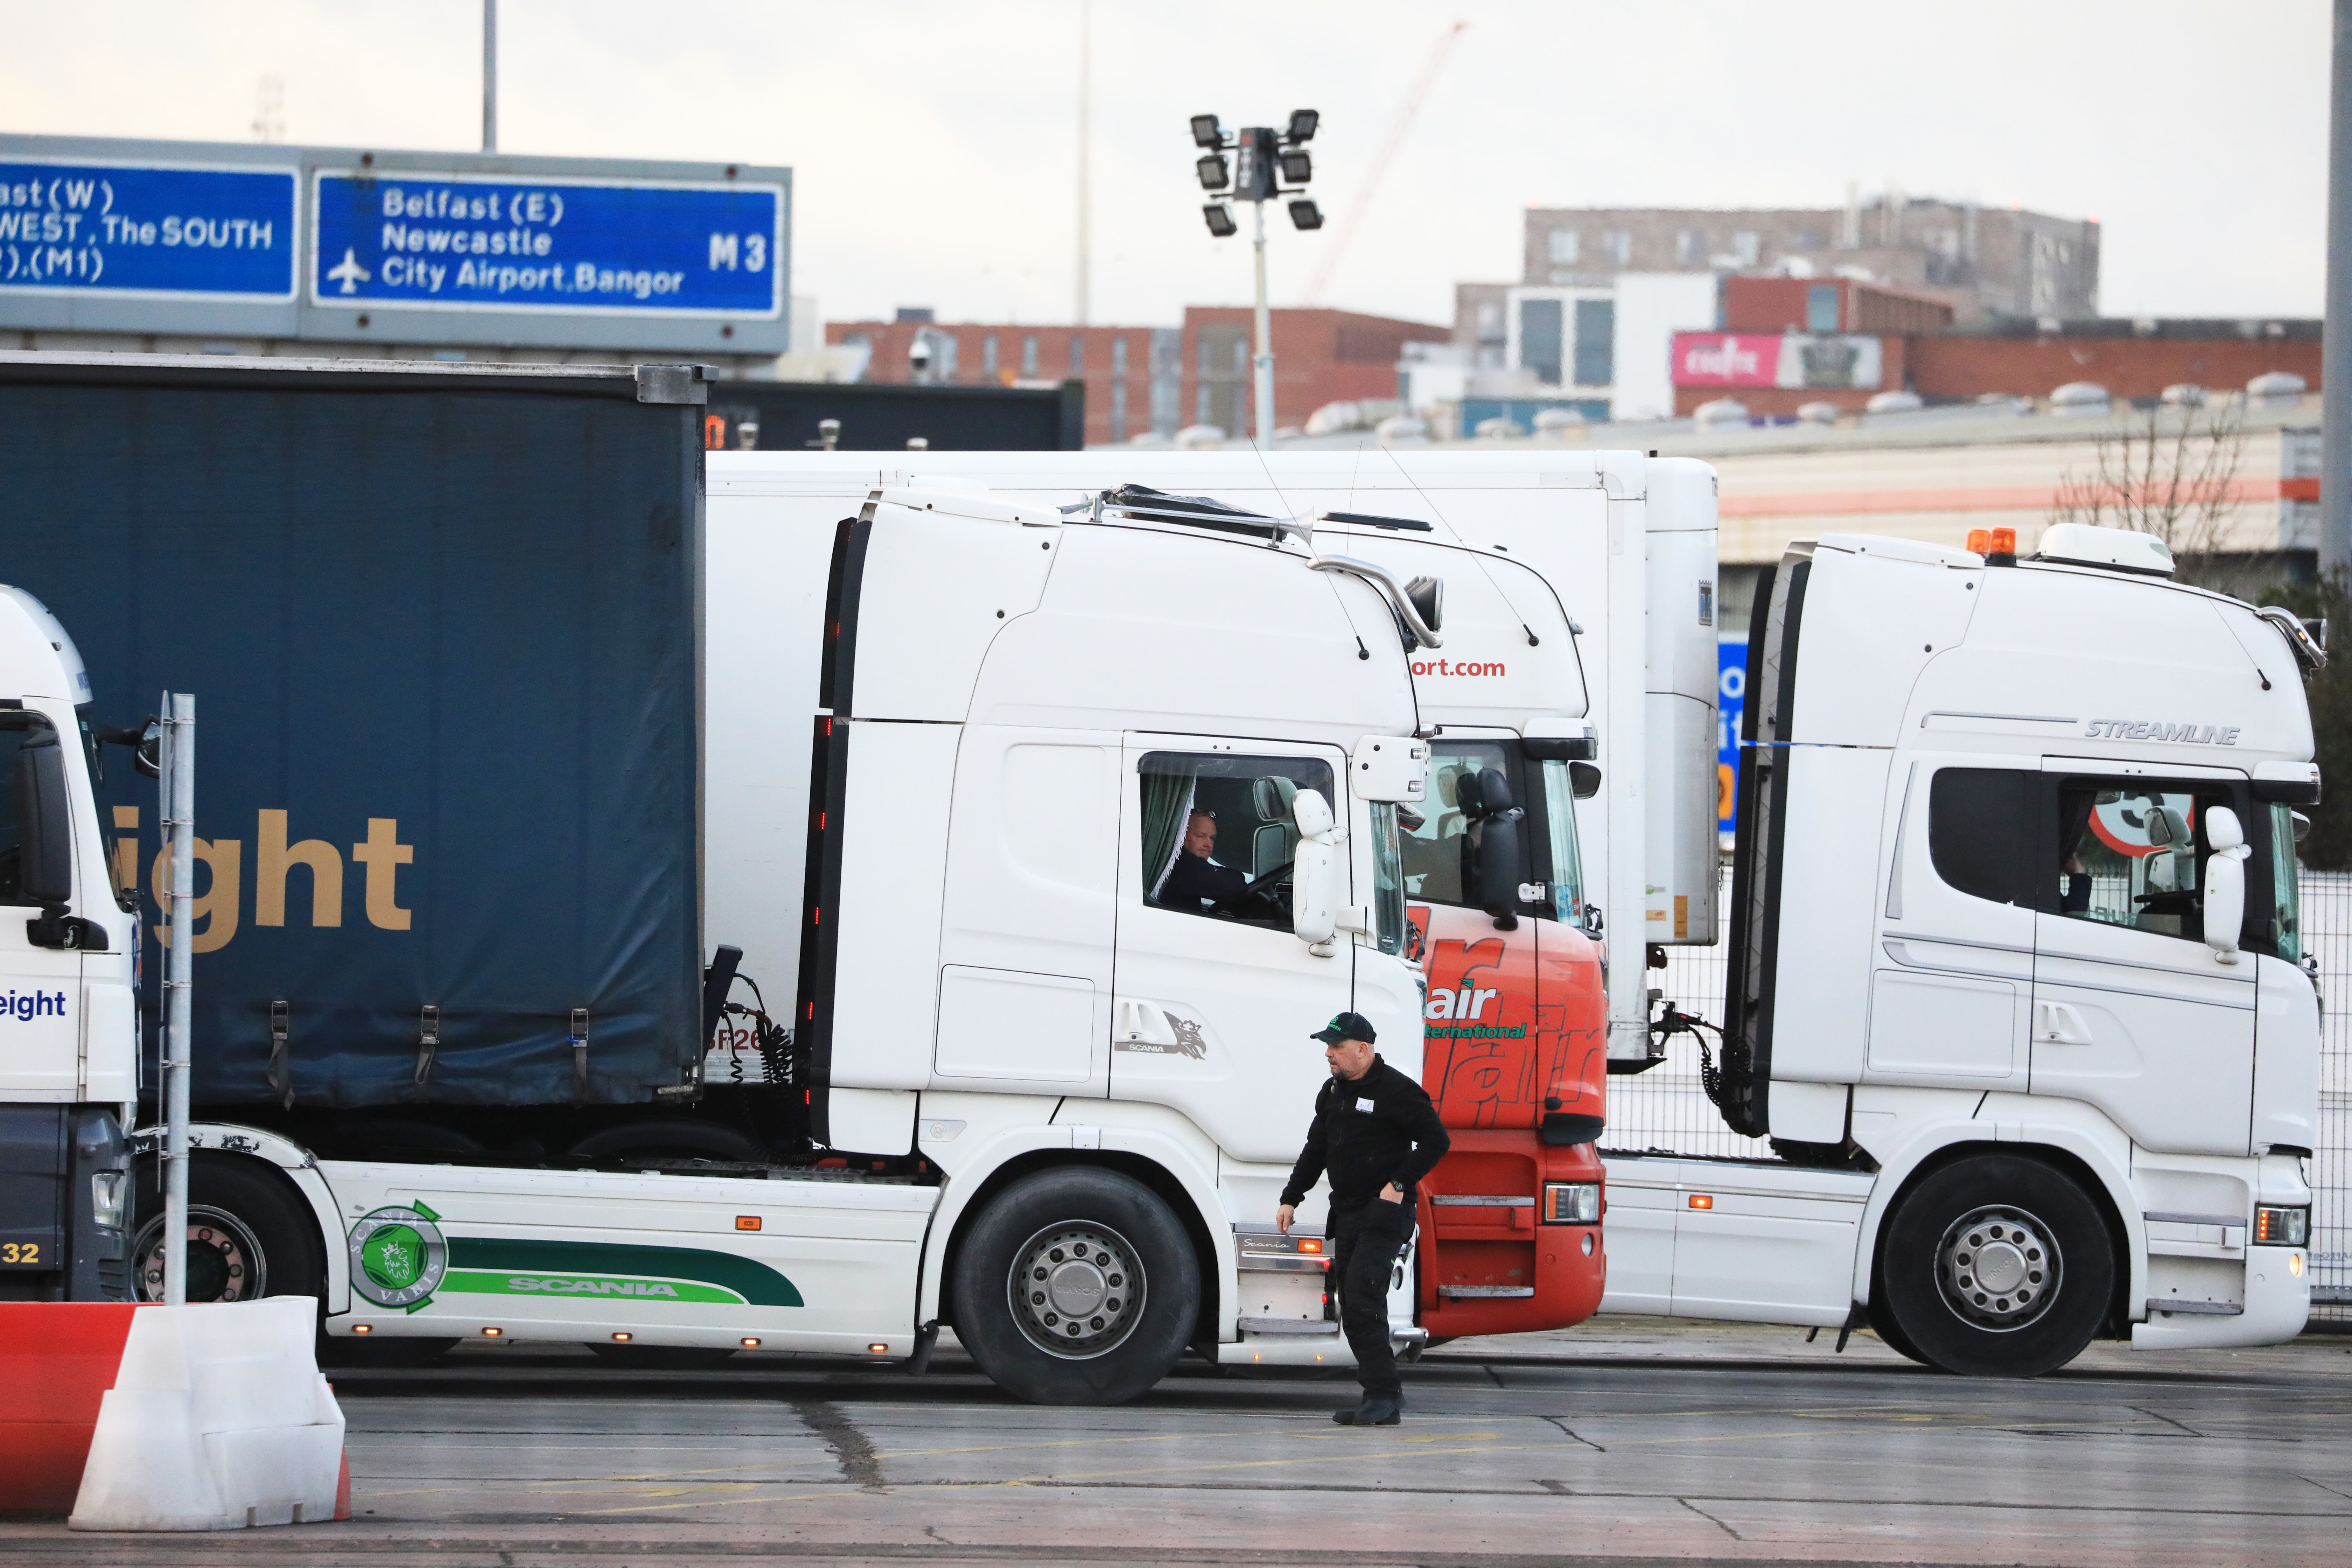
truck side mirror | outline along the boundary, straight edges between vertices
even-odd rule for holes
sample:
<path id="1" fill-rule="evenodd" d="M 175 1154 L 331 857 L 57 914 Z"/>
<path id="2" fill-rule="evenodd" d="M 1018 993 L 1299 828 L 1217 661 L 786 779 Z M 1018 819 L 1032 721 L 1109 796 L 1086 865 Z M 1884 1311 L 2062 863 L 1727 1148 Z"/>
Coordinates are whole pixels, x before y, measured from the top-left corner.
<path id="1" fill-rule="evenodd" d="M 44 729 L 26 740 L 17 751 L 16 763 L 20 899 L 25 902 L 61 910 L 71 897 L 72 823 L 63 755 L 55 731 Z"/>
<path id="2" fill-rule="evenodd" d="M 2220 962 L 2232 965 L 2238 961 L 2245 897 L 2243 862 L 2248 853 L 2242 825 L 2233 809 L 2226 806 L 2211 806 L 2205 813 L 2205 833 L 2212 851 L 2206 860 L 2202 911 L 2205 939 Z"/>
<path id="3" fill-rule="evenodd" d="M 1293 800 L 1293 819 L 1300 837 L 1294 851 L 1292 875 L 1292 914 L 1294 933 L 1325 957 L 1337 933 L 1342 866 L 1339 858 L 1342 837 L 1330 806 L 1318 789 L 1300 788 Z"/>
<path id="4" fill-rule="evenodd" d="M 1457 787 L 1457 800 L 1478 819 L 1475 840 L 1470 850 L 1469 881 L 1471 900 L 1493 918 L 1498 929 L 1515 930 L 1522 875 L 1521 826 L 1525 813 L 1513 803 L 1507 776 L 1498 770 L 1486 769 L 1476 773 L 1475 790 L 1466 777 Z"/>
<path id="5" fill-rule="evenodd" d="M 1569 763 L 1572 793 L 1576 800 L 1592 799 L 1599 792 L 1602 780 L 1601 770 L 1591 762 L 1573 761 Z"/>

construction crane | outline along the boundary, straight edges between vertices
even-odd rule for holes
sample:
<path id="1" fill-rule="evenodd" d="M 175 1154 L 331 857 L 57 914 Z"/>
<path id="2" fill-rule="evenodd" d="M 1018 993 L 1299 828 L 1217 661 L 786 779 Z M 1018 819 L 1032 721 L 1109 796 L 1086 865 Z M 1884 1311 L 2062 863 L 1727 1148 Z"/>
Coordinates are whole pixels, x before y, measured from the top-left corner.
<path id="1" fill-rule="evenodd" d="M 1304 302 L 1310 307 L 1318 303 L 1359 228 L 1362 216 L 1427 94 L 1467 21 L 1456 20 L 1435 40 L 1388 128 L 1381 145 L 1350 200 L 1341 211 L 1337 231 L 1307 289 Z"/>

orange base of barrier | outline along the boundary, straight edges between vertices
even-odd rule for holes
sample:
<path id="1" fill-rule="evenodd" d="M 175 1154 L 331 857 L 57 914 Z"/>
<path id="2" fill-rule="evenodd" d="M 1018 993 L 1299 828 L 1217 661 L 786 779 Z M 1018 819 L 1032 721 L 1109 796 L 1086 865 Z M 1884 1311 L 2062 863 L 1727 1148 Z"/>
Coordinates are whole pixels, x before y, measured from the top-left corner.
<path id="1" fill-rule="evenodd" d="M 93 1303 L 0 1302 L 0 1389 L 7 1390 L 5 1404 L 0 1404 L 0 1513 L 67 1513 L 74 1508 L 102 1397 L 115 1381 L 135 1310 L 131 1304 Z"/>

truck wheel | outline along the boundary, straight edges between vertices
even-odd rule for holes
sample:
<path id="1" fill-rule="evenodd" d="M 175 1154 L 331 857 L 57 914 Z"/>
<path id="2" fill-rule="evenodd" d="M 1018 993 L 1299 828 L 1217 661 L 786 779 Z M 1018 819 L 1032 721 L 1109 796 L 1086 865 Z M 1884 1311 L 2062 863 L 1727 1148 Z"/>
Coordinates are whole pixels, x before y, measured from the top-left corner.
<path id="1" fill-rule="evenodd" d="M 252 1161 L 197 1152 L 189 1173 L 186 1300 L 191 1303 L 248 1300 L 268 1296 L 308 1295 L 324 1301 L 325 1260 L 317 1224 L 308 1205 L 282 1177 Z M 157 1161 L 139 1160 L 139 1226 L 131 1252 L 135 1269 L 134 1300 L 161 1301 L 163 1296 L 163 1205 Z"/>
<path id="2" fill-rule="evenodd" d="M 1014 1182 L 988 1204 L 963 1240 L 953 1273 L 954 1327 L 960 1342 L 993 1382 L 1022 1399 L 1050 1405 L 1111 1405 L 1130 1400 L 1152 1386 L 1174 1365 L 1193 1331 L 1201 1297 L 1199 1265 L 1189 1237 L 1170 1207 L 1142 1184 L 1115 1172 L 1066 1167 L 1037 1173 Z"/>
<path id="3" fill-rule="evenodd" d="M 2037 1161 L 2011 1154 L 1966 1158 L 1929 1175 L 1902 1200 L 1888 1222 L 1881 1267 L 1886 1310 L 1892 1324 L 1926 1363 L 1964 1375 L 2024 1377 L 2041 1375 L 2073 1360 L 2088 1343 L 2107 1314 L 2116 1275 L 2112 1245 L 2097 1205 L 2075 1182 Z"/>

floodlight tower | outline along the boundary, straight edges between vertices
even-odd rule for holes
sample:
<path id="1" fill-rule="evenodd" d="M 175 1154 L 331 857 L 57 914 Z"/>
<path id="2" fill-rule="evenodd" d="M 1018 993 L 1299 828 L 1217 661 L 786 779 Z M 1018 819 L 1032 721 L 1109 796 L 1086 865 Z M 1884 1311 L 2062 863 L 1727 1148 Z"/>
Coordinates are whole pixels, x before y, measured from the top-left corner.
<path id="1" fill-rule="evenodd" d="M 1320 116 L 1315 109 L 1294 110 L 1285 128 L 1255 127 L 1224 132 L 1215 114 L 1192 116 L 1191 128 L 1196 146 L 1202 150 L 1195 169 L 1203 189 L 1216 197 L 1204 205 L 1204 218 L 1213 237 L 1229 237 L 1238 231 L 1229 203 L 1241 200 L 1253 205 L 1255 277 L 1254 396 L 1257 444 L 1262 450 L 1271 447 L 1274 425 L 1273 369 L 1266 281 L 1265 203 L 1276 197 L 1289 197 L 1288 213 L 1297 230 L 1320 229 L 1324 216 L 1305 189 L 1311 177 L 1311 159 L 1304 145 L 1316 134 Z"/>

